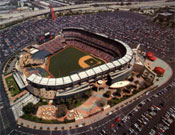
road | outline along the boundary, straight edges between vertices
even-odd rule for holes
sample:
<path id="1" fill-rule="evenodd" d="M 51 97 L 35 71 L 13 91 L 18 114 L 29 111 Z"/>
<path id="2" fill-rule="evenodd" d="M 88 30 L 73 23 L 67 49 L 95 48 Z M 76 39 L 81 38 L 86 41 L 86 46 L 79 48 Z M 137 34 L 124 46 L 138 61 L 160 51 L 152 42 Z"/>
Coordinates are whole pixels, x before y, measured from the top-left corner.
<path id="1" fill-rule="evenodd" d="M 12 111 L 10 108 L 9 104 L 8 99 L 5 92 L 2 83 L 1 75 L 0 77 L 0 100 L 2 100 L 3 104 L 4 105 L 0 105 L 4 107 L 0 110 L 0 135 L 4 135 L 13 134 L 11 135 L 18 134 L 27 134 L 25 133 L 32 134 L 44 134 L 44 135 L 48 134 L 63 135 L 72 134 L 76 135 L 85 134 L 83 135 L 90 134 L 97 134 L 103 129 L 112 135 L 113 134 L 114 134 L 112 130 L 110 129 L 110 125 L 114 122 L 117 117 L 121 117 L 122 118 L 130 112 L 137 105 L 142 101 L 151 96 L 155 93 L 162 90 L 165 87 L 169 86 L 169 85 L 172 81 L 172 79 L 167 83 L 161 87 L 147 95 L 144 96 L 140 98 L 136 101 L 120 110 L 119 110 L 103 119 L 88 126 L 87 126 L 80 128 L 67 130 L 57 131 L 58 132 L 52 131 L 41 131 L 27 128 L 23 127 L 18 127 L 14 119 Z M 120 134 L 121 134 L 127 131 L 127 130 L 131 125 L 131 121 L 132 119 L 132 123 L 136 121 L 139 116 L 153 104 L 157 104 L 163 100 L 167 100 L 168 101 L 166 105 L 167 106 L 171 103 L 173 103 L 171 93 L 169 94 L 170 90 L 169 92 L 157 98 L 153 98 L 151 102 L 146 104 L 136 113 L 132 116 L 131 120 L 129 120 L 121 127 L 116 131 Z M 147 134 L 152 127 L 154 125 L 150 123 L 150 127 L 147 127 L 147 130 L 144 130 L 142 134 L 148 135 Z M 166 110 L 166 106 L 164 112 L 163 111 L 157 116 L 161 116 Z M 159 120 L 159 117 L 156 116 L 154 121 Z M 168 131 L 172 133 L 172 128 Z M 165 96 L 170 96 L 171 97 L 167 97 Z M 2 74 L 1 70 L 0 74 Z"/>
<path id="2" fill-rule="evenodd" d="M 114 129 L 117 131 L 117 134 L 121 135 L 127 131 L 131 126 L 131 125 L 137 121 L 137 120 L 141 115 L 142 114 L 150 108 L 150 106 L 154 105 L 158 105 L 163 101 L 165 101 L 165 108 L 164 108 L 159 112 L 158 113 L 155 118 L 151 120 L 148 124 L 148 126 L 144 128 L 143 132 L 139 133 L 140 134 L 147 135 L 150 130 L 150 129 L 154 127 L 156 123 L 158 123 L 162 115 L 169 109 L 172 104 L 173 106 L 174 100 L 175 92 L 173 88 L 166 93 L 157 98 L 151 96 L 156 92 L 154 92 L 150 94 L 150 99 L 153 101 L 149 102 L 145 102 L 147 103 L 143 106 L 141 108 L 138 112 L 134 113 L 134 114 L 124 125 L 119 128 L 115 125 Z M 111 135 L 116 134 L 111 130 L 110 129 L 110 125 L 113 123 L 115 123 L 115 119 L 119 116 L 125 116 L 130 112 L 135 112 L 132 110 L 136 105 L 137 104 L 141 102 L 137 101 L 134 104 L 127 107 L 112 115 L 106 120 L 105 119 L 101 121 L 97 124 L 103 125 L 102 126 L 98 128 L 93 128 L 95 129 L 91 132 L 90 133 L 88 132 L 85 134 L 91 134 L 89 133 L 97 134 L 103 129 L 107 131 L 107 133 Z M 147 96 L 146 96 L 138 100 L 142 101 L 149 97 Z M 99 126 L 96 124 L 94 124 L 92 127 Z M 169 100 L 166 100 L 167 99 Z"/>
<path id="3" fill-rule="evenodd" d="M 32 129 L 32 130 L 28 128 L 22 127 L 18 127 L 14 118 L 13 115 L 12 111 L 9 104 L 8 99 L 2 84 L 2 79 L 0 76 L 0 99 L 0 103 L 4 103 L 1 106 L 0 104 L 1 108 L 2 106 L 4 107 L 0 109 L 0 135 L 5 135 L 12 134 L 10 135 L 18 134 L 16 135 L 27 134 L 38 134 L 51 135 L 49 134 L 56 135 L 67 135 L 71 134 L 76 135 L 80 135 L 97 134 L 103 129 L 110 134 L 114 134 L 112 130 L 110 129 L 110 125 L 115 122 L 116 117 L 120 117 L 122 118 L 128 114 L 142 101 L 150 97 L 152 101 L 146 104 L 136 113 L 132 116 L 130 120 L 127 121 L 124 125 L 119 128 L 119 130 L 116 129 L 118 133 L 122 135 L 125 131 L 126 132 L 131 125 L 131 123 L 135 122 L 140 116 L 143 112 L 144 112 L 153 104 L 159 104 L 162 100 L 167 101 L 167 106 L 158 116 L 160 115 L 161 117 L 168 107 L 168 105 L 174 103 L 172 99 L 173 99 L 173 97 L 174 91 L 172 90 L 162 95 L 157 98 L 151 98 L 151 96 L 160 91 L 166 87 L 169 87 L 170 84 L 173 80 L 173 78 L 168 82 L 164 85 L 157 89 L 158 90 L 153 91 L 148 95 L 143 96 L 134 102 L 127 106 L 119 110 L 103 119 L 88 126 L 86 126 L 79 128 L 67 130 L 57 131 L 43 131 Z M 154 124 L 150 123 L 150 126 L 145 129 L 142 134 L 145 135 L 148 133 Z M 156 116 L 155 121 L 154 120 L 155 124 L 161 118 Z M 172 132 L 173 128 L 171 128 L 169 132 L 173 133 Z M 167 135 L 169 135 L 168 132 Z"/>
<path id="4" fill-rule="evenodd" d="M 90 125 L 83 127 L 75 129 L 66 130 L 58 131 L 52 131 L 54 132 L 48 131 L 33 130 L 23 127 L 18 127 L 15 123 L 14 119 L 9 117 L 11 112 L 10 109 L 4 110 L 0 112 L 6 112 L 2 114 L 2 116 L 8 118 L 4 120 L 9 122 L 5 122 L 6 130 L 1 131 L 3 135 L 4 134 L 15 134 L 19 135 L 24 134 L 42 134 L 63 135 L 67 135 L 71 134 L 76 135 L 82 135 L 97 134 L 103 129 L 111 135 L 116 134 L 111 130 L 110 125 L 115 122 L 116 118 L 118 117 L 122 118 L 131 112 L 133 112 L 133 110 L 140 102 L 149 98 L 151 99 L 151 102 L 146 102 L 146 104 L 137 111 L 124 125 L 119 128 L 117 127 L 115 123 L 115 128 L 118 134 L 121 135 L 124 133 L 131 127 L 132 123 L 136 122 L 140 115 L 144 113 L 151 105 L 159 105 L 162 101 L 166 101 L 165 103 L 165 107 L 150 121 L 149 126 L 150 127 L 146 127 L 141 133 L 144 135 L 148 135 L 147 134 L 154 125 L 159 121 L 161 117 L 166 111 L 174 102 L 173 101 L 173 97 L 175 94 L 173 88 L 168 91 L 162 95 L 161 95 L 157 98 L 153 97 L 154 94 L 158 92 L 163 90 L 163 88 L 168 86 L 169 83 L 156 90 L 152 92 L 148 95 L 146 95 L 137 100 L 131 104 L 121 109 L 101 120 Z M 2 125 L 1 128 L 3 128 Z M 1 122 L 2 124 L 2 119 Z"/>
<path id="5" fill-rule="evenodd" d="M 64 6 L 62 7 L 54 8 L 55 13 L 56 12 L 68 10 L 72 10 L 77 9 L 82 11 L 87 9 L 91 11 L 96 10 L 96 11 L 101 10 L 106 10 L 106 7 L 112 8 L 115 9 L 121 9 L 119 10 L 126 9 L 134 8 L 149 7 L 162 7 L 175 5 L 175 1 L 170 2 L 166 2 L 166 0 L 158 0 L 158 1 L 138 2 L 133 2 L 135 3 L 129 6 L 125 5 L 121 6 L 116 4 L 119 2 L 97 2 L 85 4 L 73 5 Z M 2 18 L 6 19 L 2 21 L 1 20 L 0 25 L 11 22 L 21 19 L 27 18 L 29 17 L 42 15 L 50 12 L 50 9 L 43 9 L 45 10 L 32 11 L 16 13 L 4 14 L 0 14 L 1 18 Z M 92 6 L 96 4 L 98 4 L 101 6 L 95 7 Z M 109 6 L 105 6 L 106 5 L 107 5 Z M 111 5 L 112 4 L 114 5 Z"/>

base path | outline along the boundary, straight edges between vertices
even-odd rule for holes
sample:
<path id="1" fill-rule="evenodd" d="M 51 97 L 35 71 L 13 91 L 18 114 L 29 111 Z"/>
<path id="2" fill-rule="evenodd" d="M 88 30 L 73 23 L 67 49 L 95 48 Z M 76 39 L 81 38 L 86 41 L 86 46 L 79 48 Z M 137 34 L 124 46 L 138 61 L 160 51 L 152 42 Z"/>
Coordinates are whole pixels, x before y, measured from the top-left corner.
<path id="1" fill-rule="evenodd" d="M 81 66 L 79 67 L 86 68 L 91 67 L 89 65 L 84 62 L 87 60 L 92 58 L 94 58 L 89 55 L 85 56 L 80 58 L 78 64 Z"/>
<path id="2" fill-rule="evenodd" d="M 81 57 L 78 62 L 78 65 L 79 63 L 80 67 L 85 68 L 89 68 L 91 66 L 86 63 L 84 62 L 87 60 L 93 58 L 92 56 L 88 55 Z M 102 62 L 97 61 L 97 64 L 100 64 Z"/>

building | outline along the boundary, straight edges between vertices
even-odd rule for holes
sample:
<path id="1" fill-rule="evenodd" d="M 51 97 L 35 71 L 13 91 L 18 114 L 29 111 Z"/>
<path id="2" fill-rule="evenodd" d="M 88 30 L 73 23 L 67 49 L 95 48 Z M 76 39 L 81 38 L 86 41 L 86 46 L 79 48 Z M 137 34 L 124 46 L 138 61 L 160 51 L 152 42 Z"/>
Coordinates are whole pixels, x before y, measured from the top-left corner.
<path id="1" fill-rule="evenodd" d="M 27 77 L 26 81 L 28 82 L 28 86 L 26 88 L 33 94 L 37 96 L 41 96 L 47 99 L 52 99 L 56 98 L 69 96 L 73 95 L 77 93 L 81 93 L 90 89 L 91 89 L 91 85 L 90 84 L 102 79 L 107 79 L 108 83 L 110 84 L 123 80 L 129 76 L 131 74 L 135 60 L 132 49 L 126 44 L 123 42 L 116 39 L 114 40 L 109 38 L 105 35 L 97 33 L 92 33 L 80 28 L 66 28 L 62 30 L 62 35 L 63 35 L 66 42 L 70 42 L 76 40 L 76 41 L 80 41 L 86 43 L 88 47 L 89 46 L 93 47 L 97 49 L 101 49 L 102 51 L 106 51 L 106 53 L 110 53 L 115 56 L 117 55 L 120 56 L 113 59 L 113 60 L 104 64 L 94 67 L 81 70 L 67 76 L 62 77 L 58 78 L 49 78 L 40 76 L 36 74 L 31 74 L 31 75 Z M 97 43 L 97 39 L 99 43 L 98 45 Z M 104 44 L 100 44 L 101 41 Z"/>
<path id="2" fill-rule="evenodd" d="M 154 71 L 157 75 L 158 76 L 163 76 L 165 72 L 165 71 L 166 70 L 161 67 L 156 67 L 155 66 Z"/>

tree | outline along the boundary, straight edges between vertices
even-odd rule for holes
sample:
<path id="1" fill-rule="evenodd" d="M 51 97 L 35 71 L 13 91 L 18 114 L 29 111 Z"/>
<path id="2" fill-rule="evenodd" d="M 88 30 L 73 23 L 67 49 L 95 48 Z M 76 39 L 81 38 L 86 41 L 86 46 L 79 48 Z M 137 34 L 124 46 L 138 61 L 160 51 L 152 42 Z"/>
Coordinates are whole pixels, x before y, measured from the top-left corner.
<path id="1" fill-rule="evenodd" d="M 70 121 L 66 118 L 64 118 L 64 123 L 68 123 Z"/>
<path id="2" fill-rule="evenodd" d="M 102 95 L 105 97 L 108 98 L 111 96 L 111 91 L 108 91 Z"/>
<path id="3" fill-rule="evenodd" d="M 67 106 L 69 110 L 70 106 L 72 107 L 74 104 L 74 102 L 77 101 L 72 99 L 72 98 L 67 98 L 65 102 L 65 103 Z M 77 98 L 77 100 L 78 100 L 78 99 Z"/>
<path id="4" fill-rule="evenodd" d="M 81 97 L 80 93 L 79 92 L 78 94 L 76 94 L 74 95 L 74 99 L 82 98 Z"/>
<path id="5" fill-rule="evenodd" d="M 63 105 L 65 102 L 66 101 L 62 98 L 61 97 L 60 101 Z"/>
<path id="6" fill-rule="evenodd" d="M 89 97 L 91 93 L 89 92 L 91 91 L 86 91 L 84 94 L 85 97 Z"/>
<path id="7" fill-rule="evenodd" d="M 117 93 L 120 94 L 121 92 L 121 88 L 119 88 L 118 90 L 117 88 Z"/>
<path id="8" fill-rule="evenodd" d="M 119 88 L 112 94 L 115 96 L 121 96 L 121 93 L 120 95 L 121 91 L 121 88 Z"/>
<path id="9" fill-rule="evenodd" d="M 25 106 L 23 108 L 23 112 L 27 114 L 34 114 L 35 113 L 37 109 L 34 104 L 30 102 L 31 103 L 29 103 Z"/>
<path id="10" fill-rule="evenodd" d="M 70 111 L 72 109 L 75 108 L 76 104 L 74 103 L 73 103 L 69 105 L 67 105 L 67 106 Z"/>
<path id="11" fill-rule="evenodd" d="M 104 107 L 107 103 L 107 101 L 103 98 L 100 99 L 96 101 L 96 105 L 100 107 Z"/>
<path id="12" fill-rule="evenodd" d="M 61 105 L 59 105 L 57 106 L 56 115 L 57 118 L 64 117 L 66 115 L 67 111 L 67 106 L 63 104 Z"/>
<path id="13" fill-rule="evenodd" d="M 139 74 L 136 75 L 137 78 L 140 78 L 141 76 L 140 72 Z"/>
<path id="14" fill-rule="evenodd" d="M 55 105 L 60 105 L 61 103 L 61 101 L 60 100 L 56 100 L 55 103 Z"/>
<path id="15" fill-rule="evenodd" d="M 126 89 L 126 87 L 123 91 L 126 93 L 130 93 L 130 89 Z"/>
<path id="16" fill-rule="evenodd" d="M 134 79 L 132 76 L 128 78 L 128 81 L 131 81 L 131 83 Z"/>
<path id="17" fill-rule="evenodd" d="M 41 97 L 40 100 L 41 105 L 48 105 L 48 101 L 43 99 L 43 97 Z"/>
<path id="18" fill-rule="evenodd" d="M 137 80 L 133 82 L 136 84 L 139 84 L 139 81 Z"/>

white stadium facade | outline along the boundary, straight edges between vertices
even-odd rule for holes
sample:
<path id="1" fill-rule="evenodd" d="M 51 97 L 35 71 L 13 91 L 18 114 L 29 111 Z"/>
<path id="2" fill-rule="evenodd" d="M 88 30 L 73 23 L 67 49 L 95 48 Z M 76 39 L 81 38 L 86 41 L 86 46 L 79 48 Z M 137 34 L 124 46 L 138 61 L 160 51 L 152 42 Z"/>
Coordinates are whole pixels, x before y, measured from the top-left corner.
<path id="1" fill-rule="evenodd" d="M 83 29 L 79 28 L 64 28 L 61 33 L 65 40 L 65 42 L 74 40 L 86 42 L 91 42 L 91 46 L 102 49 L 102 50 L 110 52 L 111 51 L 115 52 L 109 48 L 107 47 L 112 46 L 115 48 L 117 48 L 115 53 L 119 55 L 119 57 L 115 58 L 109 62 L 106 63 L 98 66 L 86 69 L 81 70 L 73 73 L 67 76 L 62 77 L 58 78 L 48 78 L 44 77 L 34 74 L 34 73 L 27 77 L 23 81 L 28 83 L 25 86 L 26 89 L 36 96 L 40 97 L 41 96 L 47 99 L 51 99 L 63 97 L 71 96 L 77 93 L 81 93 L 83 92 L 91 89 L 91 85 L 90 84 L 99 80 L 105 79 L 111 83 L 109 84 L 112 84 L 116 82 L 121 81 L 128 77 L 131 74 L 135 60 L 135 58 L 132 49 L 125 43 L 117 39 L 111 39 L 105 35 L 102 34 L 89 32 Z M 102 45 L 97 43 L 93 43 L 94 39 L 102 40 L 104 44 L 104 45 L 103 47 Z M 25 78 L 21 76 L 22 80 L 23 79 Z M 77 36 L 77 35 L 81 35 L 82 36 Z M 89 37 L 88 39 L 86 38 Z M 106 46 L 105 43 L 107 44 Z"/>

